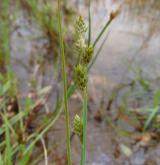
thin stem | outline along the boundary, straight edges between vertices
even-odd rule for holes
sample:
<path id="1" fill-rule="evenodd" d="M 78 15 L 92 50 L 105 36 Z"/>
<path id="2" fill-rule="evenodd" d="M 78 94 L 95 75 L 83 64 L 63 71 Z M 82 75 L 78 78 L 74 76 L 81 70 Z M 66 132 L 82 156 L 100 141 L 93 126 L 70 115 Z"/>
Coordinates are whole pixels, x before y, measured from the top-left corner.
<path id="1" fill-rule="evenodd" d="M 104 33 L 105 31 L 108 27 L 109 26 L 113 19 L 110 18 L 106 23 L 102 30 L 101 30 L 99 34 L 95 40 L 93 44 L 93 46 L 94 48 L 101 37 Z"/>
<path id="2" fill-rule="evenodd" d="M 47 150 L 46 146 L 45 141 L 42 136 L 41 138 L 41 142 L 43 147 L 44 153 L 45 165 L 48 165 L 48 161 Z"/>
<path id="3" fill-rule="evenodd" d="M 91 41 L 91 0 L 89 0 L 88 14 L 89 27 L 88 36 L 88 47 L 90 45 Z"/>
<path id="4" fill-rule="evenodd" d="M 69 118 L 68 101 L 67 93 L 68 93 L 67 89 L 67 85 L 66 70 L 65 58 L 64 51 L 64 47 L 63 36 L 61 21 L 62 21 L 60 7 L 60 0 L 58 0 L 58 24 L 60 44 L 61 61 L 62 65 L 62 72 L 63 82 L 64 98 L 64 104 L 65 114 L 65 118 L 66 134 L 67 150 L 68 165 L 71 165 L 72 163 L 71 158 L 71 154 L 70 139 L 70 135 Z"/>
<path id="5" fill-rule="evenodd" d="M 88 100 L 87 92 L 87 88 L 86 88 L 83 94 L 83 131 L 82 146 L 81 161 L 81 165 L 85 165 L 86 163 L 86 142 L 87 128 L 87 110 L 88 112 L 87 108 Z"/>
<path id="6" fill-rule="evenodd" d="M 9 11 L 10 1 L 8 0 L 4 1 L 2 1 L 2 13 L 0 17 L 0 34 L 1 38 L 0 49 L 0 62 L 1 68 L 5 70 L 6 72 L 6 65 L 9 66 L 10 62 L 10 44 L 9 29 L 10 25 L 9 27 L 10 20 L 9 22 Z"/>
<path id="7" fill-rule="evenodd" d="M 109 33 L 108 33 L 102 42 L 100 46 L 92 60 L 90 64 L 89 63 L 88 71 L 89 71 L 97 59 L 97 58 L 101 51 L 109 35 Z"/>

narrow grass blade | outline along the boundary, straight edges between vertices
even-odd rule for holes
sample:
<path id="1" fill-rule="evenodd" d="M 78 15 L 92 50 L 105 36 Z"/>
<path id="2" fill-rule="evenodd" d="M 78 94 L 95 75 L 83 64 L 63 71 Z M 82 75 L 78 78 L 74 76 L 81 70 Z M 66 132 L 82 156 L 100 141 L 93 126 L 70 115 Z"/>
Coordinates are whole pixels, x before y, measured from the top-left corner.
<path id="1" fill-rule="evenodd" d="M 12 155 L 11 157 L 12 153 L 11 140 L 10 142 L 11 138 L 10 140 L 10 131 L 6 123 L 5 132 L 6 146 L 5 153 L 5 157 L 4 155 L 5 159 L 5 164 L 8 165 L 12 165 Z"/>
<path id="2" fill-rule="evenodd" d="M 3 165 L 4 164 L 3 159 L 1 153 L 0 154 L 0 165 Z"/>
<path id="3" fill-rule="evenodd" d="M 24 154 L 23 153 L 24 153 L 26 149 L 26 145 L 24 145 L 22 144 L 19 149 L 20 151 L 20 155 L 22 152 L 22 154 L 21 158 L 18 163 L 18 165 L 28 165 L 30 158 L 31 155 L 33 150 L 33 146 L 30 150 L 30 151 Z"/>
<path id="4" fill-rule="evenodd" d="M 91 41 L 91 22 L 92 24 L 91 19 L 91 0 L 89 0 L 88 14 L 89 27 L 88 36 L 88 47 L 90 45 Z"/>
<path id="5" fill-rule="evenodd" d="M 3 120 L 5 123 L 5 127 L 8 127 L 11 131 L 15 138 L 17 138 L 17 135 L 14 129 L 7 118 L 5 114 L 3 115 L 1 112 L 0 115 L 2 116 Z"/>
<path id="6" fill-rule="evenodd" d="M 158 106 L 154 108 L 150 114 L 144 125 L 144 131 L 148 128 L 151 123 L 158 112 L 159 110 L 159 106 Z"/>
<path id="7" fill-rule="evenodd" d="M 93 44 L 93 46 L 94 48 L 104 33 L 111 23 L 113 19 L 109 19 L 106 23 L 105 25 L 100 32 L 95 40 Z"/>

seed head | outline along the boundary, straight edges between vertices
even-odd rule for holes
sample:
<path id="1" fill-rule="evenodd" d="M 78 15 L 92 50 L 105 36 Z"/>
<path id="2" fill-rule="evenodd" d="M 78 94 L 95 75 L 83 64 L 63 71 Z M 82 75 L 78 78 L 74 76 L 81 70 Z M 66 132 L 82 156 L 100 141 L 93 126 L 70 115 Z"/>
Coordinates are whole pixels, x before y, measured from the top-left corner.
<path id="1" fill-rule="evenodd" d="M 82 62 L 84 65 L 88 65 L 90 62 L 92 58 L 93 54 L 93 52 L 94 50 L 92 45 L 90 45 L 91 46 L 87 46 L 85 49 L 85 53 L 84 51 L 82 58 Z"/>
<path id="2" fill-rule="evenodd" d="M 87 27 L 82 17 L 81 16 L 77 19 L 76 24 L 76 32 L 78 35 L 79 36 L 83 35 L 87 30 Z"/>
<path id="3" fill-rule="evenodd" d="M 81 55 L 86 46 L 85 41 L 83 37 L 80 37 L 75 44 L 75 49 L 78 54 Z"/>
<path id="4" fill-rule="evenodd" d="M 82 120 L 79 115 L 76 114 L 73 120 L 73 130 L 75 134 L 77 134 L 81 141 L 82 141 L 83 127 Z"/>
<path id="5" fill-rule="evenodd" d="M 88 79 L 87 76 L 87 69 L 85 65 L 78 64 L 75 69 L 75 83 L 77 86 L 81 91 L 84 91 L 85 87 L 86 89 Z"/>

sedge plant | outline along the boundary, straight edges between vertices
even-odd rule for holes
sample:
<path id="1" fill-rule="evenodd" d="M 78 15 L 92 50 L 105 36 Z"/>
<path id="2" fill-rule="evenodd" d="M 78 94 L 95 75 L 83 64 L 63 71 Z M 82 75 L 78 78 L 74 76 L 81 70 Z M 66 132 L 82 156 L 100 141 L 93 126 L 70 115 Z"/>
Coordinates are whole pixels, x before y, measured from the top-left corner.
<path id="1" fill-rule="evenodd" d="M 81 144 L 81 160 L 80 165 L 85 165 L 86 163 L 86 146 L 87 126 L 87 117 L 88 93 L 87 89 L 88 83 L 88 72 L 91 67 L 94 63 L 100 51 L 98 48 L 98 52 L 93 58 L 94 50 L 94 49 L 100 39 L 114 18 L 117 16 L 118 12 L 112 12 L 109 19 L 106 23 L 103 29 L 102 29 L 93 43 L 92 45 L 91 40 L 91 20 L 90 7 L 90 3 L 89 5 L 89 12 L 88 10 L 89 16 L 89 23 L 88 38 L 87 43 L 85 37 L 87 31 L 87 27 L 82 17 L 80 16 L 76 23 L 76 30 L 77 38 L 76 43 L 75 43 L 78 56 L 78 60 L 77 64 L 75 68 L 75 87 L 79 89 L 83 99 L 83 103 L 82 118 L 78 115 L 75 116 L 73 122 L 73 129 L 74 131 L 78 136 L 80 140 Z M 102 48 L 101 46 L 100 49 Z"/>
<path id="2" fill-rule="evenodd" d="M 76 86 L 80 91 L 82 95 L 83 99 L 83 104 L 82 119 L 80 116 L 76 115 L 73 122 L 73 128 L 75 133 L 79 136 L 81 143 L 82 148 L 81 151 L 81 165 L 85 165 L 86 159 L 86 144 L 87 126 L 87 114 L 88 96 L 87 88 L 88 76 L 88 65 L 90 62 L 92 58 L 93 52 L 93 47 L 91 44 L 87 44 L 85 41 L 85 34 L 87 30 L 87 28 L 84 21 L 82 17 L 79 17 L 76 24 L 76 29 L 77 37 L 76 46 L 78 54 L 78 63 L 76 67 L 75 68 L 75 84 Z"/>

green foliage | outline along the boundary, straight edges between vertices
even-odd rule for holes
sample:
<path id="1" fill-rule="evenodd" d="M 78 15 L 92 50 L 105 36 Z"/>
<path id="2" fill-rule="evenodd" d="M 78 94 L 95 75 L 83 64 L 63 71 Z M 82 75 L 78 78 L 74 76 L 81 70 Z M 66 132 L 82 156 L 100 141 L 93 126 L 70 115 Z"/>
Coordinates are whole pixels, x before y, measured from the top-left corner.
<path id="1" fill-rule="evenodd" d="M 9 96 L 14 96 L 16 94 L 17 90 L 17 82 L 13 72 L 9 71 L 5 74 L 0 74 L 0 96 L 8 95 Z"/>
<path id="2" fill-rule="evenodd" d="M 150 113 L 146 121 L 145 120 L 144 129 L 145 130 L 148 128 L 155 118 L 157 114 L 160 109 L 159 105 L 160 103 L 160 91 L 157 91 L 154 96 L 154 108 L 152 108 Z"/>
<path id="3" fill-rule="evenodd" d="M 9 80 L 7 83 L 2 86 L 1 84 L 0 89 L 0 96 L 3 96 L 8 92 L 11 87 L 11 82 Z"/>
<path id="4" fill-rule="evenodd" d="M 11 165 L 12 165 L 12 155 L 11 157 L 12 150 L 11 143 L 10 132 L 8 127 L 6 123 L 5 136 L 6 142 L 6 146 L 4 160 L 4 164 Z"/>

